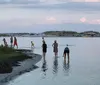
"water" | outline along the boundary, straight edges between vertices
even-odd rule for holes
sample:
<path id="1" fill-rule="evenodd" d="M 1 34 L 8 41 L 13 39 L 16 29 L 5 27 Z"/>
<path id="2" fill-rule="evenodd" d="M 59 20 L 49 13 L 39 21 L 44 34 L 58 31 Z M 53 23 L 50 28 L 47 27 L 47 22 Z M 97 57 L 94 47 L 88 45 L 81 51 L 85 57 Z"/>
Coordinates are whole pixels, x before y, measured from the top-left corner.
<path id="1" fill-rule="evenodd" d="M 7 85 L 100 85 L 100 49 L 100 38 L 67 38 L 56 37 L 52 38 L 45 38 L 46 42 L 48 46 L 48 51 L 46 55 L 46 62 L 43 61 L 43 59 L 35 65 L 39 66 L 39 68 L 35 70 L 28 73 L 26 73 L 9 82 Z M 29 48 L 31 45 L 31 40 L 35 43 L 35 47 L 36 47 L 34 51 L 35 53 L 43 55 L 42 54 L 41 47 L 42 43 L 42 39 L 39 37 L 23 37 L 25 38 L 19 37 L 18 40 L 19 48 Z M 64 48 L 66 44 L 72 45 L 70 47 L 69 45 L 70 53 L 70 63 L 64 63 L 64 61 L 63 56 L 62 58 Z M 52 47 L 52 44 L 55 39 L 58 41 L 59 45 L 59 49 L 58 58 L 55 58 L 54 55 Z M 2 40 L 2 38 L 0 38 L 1 43 L 3 43 Z M 9 38 L 5 38 L 8 40 L 9 42 Z"/>

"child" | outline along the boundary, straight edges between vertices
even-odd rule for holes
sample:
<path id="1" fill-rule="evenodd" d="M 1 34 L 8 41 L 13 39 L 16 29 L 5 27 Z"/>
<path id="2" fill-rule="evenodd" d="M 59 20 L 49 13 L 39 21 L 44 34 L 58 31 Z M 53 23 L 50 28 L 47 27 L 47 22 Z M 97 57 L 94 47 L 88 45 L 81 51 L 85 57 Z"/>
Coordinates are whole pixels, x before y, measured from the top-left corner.
<path id="1" fill-rule="evenodd" d="M 31 48 L 34 54 L 34 44 L 32 40 L 31 42 Z"/>
<path id="2" fill-rule="evenodd" d="M 34 44 L 32 40 L 31 43 L 31 48 L 34 48 Z"/>

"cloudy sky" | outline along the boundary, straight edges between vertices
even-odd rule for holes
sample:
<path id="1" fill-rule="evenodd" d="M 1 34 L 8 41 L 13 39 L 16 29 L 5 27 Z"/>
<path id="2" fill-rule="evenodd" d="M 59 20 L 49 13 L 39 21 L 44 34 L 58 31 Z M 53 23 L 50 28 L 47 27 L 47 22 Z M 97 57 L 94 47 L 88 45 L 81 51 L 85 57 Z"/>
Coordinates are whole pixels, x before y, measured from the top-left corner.
<path id="1" fill-rule="evenodd" d="M 0 31 L 1 33 L 16 32 L 41 32 L 51 30 L 68 30 L 81 32 L 82 31 L 90 31 L 88 30 L 99 31 L 100 33 L 100 0 L 0 0 Z"/>

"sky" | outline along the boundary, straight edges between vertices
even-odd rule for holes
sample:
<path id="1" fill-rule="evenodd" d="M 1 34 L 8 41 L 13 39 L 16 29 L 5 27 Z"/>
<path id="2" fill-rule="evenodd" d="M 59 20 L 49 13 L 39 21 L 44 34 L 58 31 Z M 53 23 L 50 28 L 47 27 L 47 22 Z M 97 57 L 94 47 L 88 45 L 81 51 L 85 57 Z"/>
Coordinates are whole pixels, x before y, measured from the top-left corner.
<path id="1" fill-rule="evenodd" d="M 66 30 L 64 31 L 75 31 L 79 32 L 88 31 L 99 31 L 100 33 L 100 0 L 0 0 L 0 33 L 9 33 L 14 32 L 12 33 L 19 32 L 34 32 L 39 33 L 41 32 L 53 30 L 55 31 L 59 30 L 58 31 Z"/>

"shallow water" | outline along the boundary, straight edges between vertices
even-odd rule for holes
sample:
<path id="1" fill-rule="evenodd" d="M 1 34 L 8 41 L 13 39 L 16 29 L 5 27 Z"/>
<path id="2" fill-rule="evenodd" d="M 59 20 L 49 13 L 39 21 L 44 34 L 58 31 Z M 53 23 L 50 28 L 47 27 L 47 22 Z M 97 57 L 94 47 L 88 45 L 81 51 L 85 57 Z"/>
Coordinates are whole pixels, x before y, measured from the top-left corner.
<path id="1" fill-rule="evenodd" d="M 9 82 L 7 85 L 57 85 L 55 84 L 60 85 L 100 85 L 100 80 L 99 82 L 100 76 L 100 42 L 100 38 L 69 38 L 56 37 L 52 38 L 45 38 L 46 42 L 48 46 L 48 51 L 46 55 L 46 60 L 44 63 L 43 59 L 35 65 L 39 66 L 39 68 L 35 70 L 28 73 L 26 73 Z M 18 41 L 19 48 L 25 48 L 30 49 L 31 44 L 30 43 L 32 40 L 35 44 L 35 48 L 34 52 L 42 55 L 41 48 L 42 43 L 42 39 L 39 37 L 23 37 L 25 38 L 20 37 L 19 36 Z M 67 59 L 65 64 L 62 56 L 64 48 L 66 44 L 72 45 L 70 47 L 69 45 L 70 53 L 70 61 L 71 62 L 67 63 Z M 59 47 L 59 51 L 57 59 L 56 57 L 55 59 L 52 47 L 52 44 L 55 39 L 58 41 Z M 0 38 L 1 43 L 3 43 L 2 40 L 2 38 Z M 7 39 L 8 42 L 9 40 L 9 38 L 5 38 Z"/>

